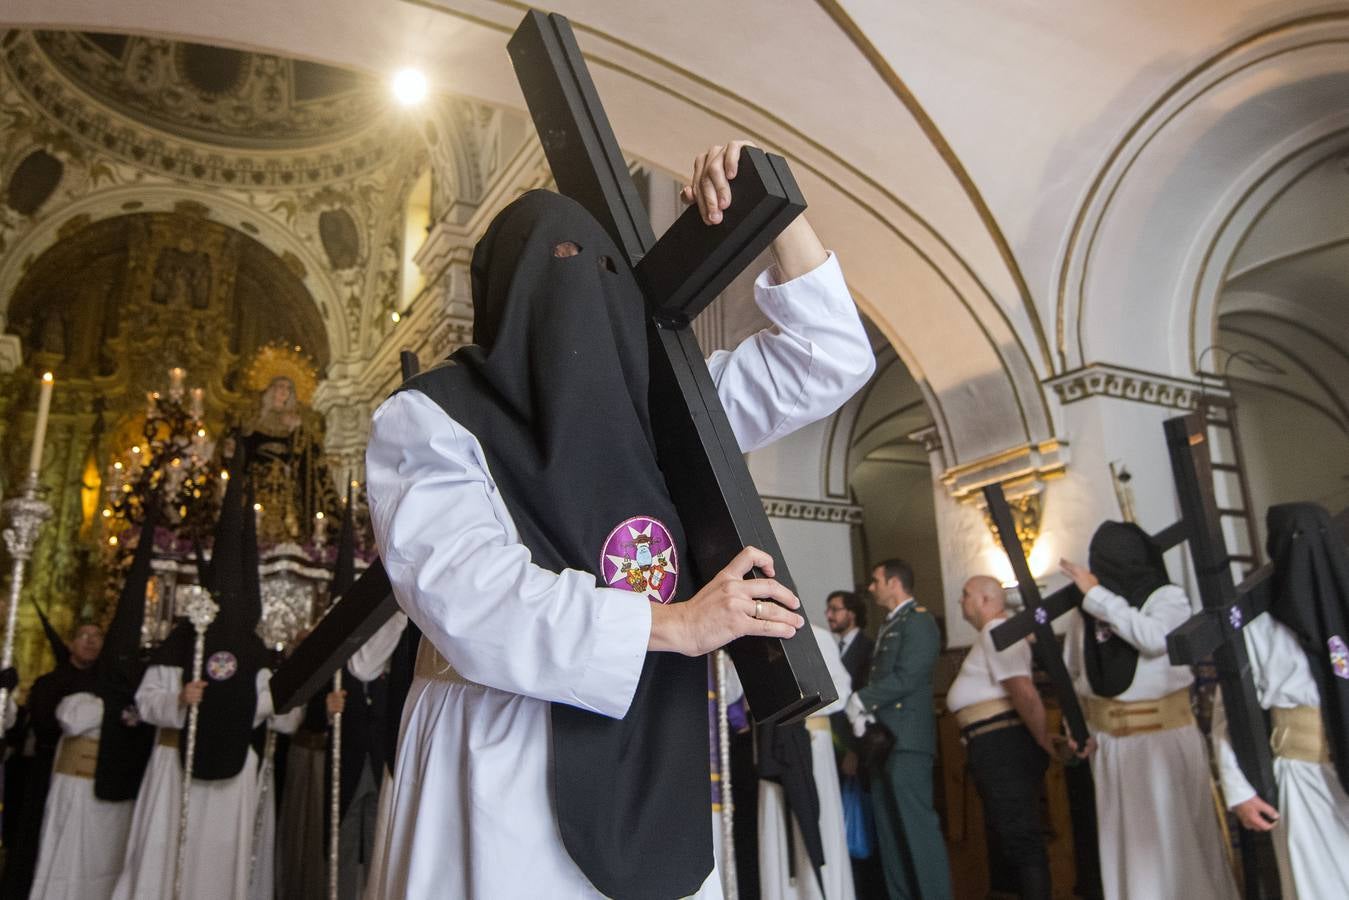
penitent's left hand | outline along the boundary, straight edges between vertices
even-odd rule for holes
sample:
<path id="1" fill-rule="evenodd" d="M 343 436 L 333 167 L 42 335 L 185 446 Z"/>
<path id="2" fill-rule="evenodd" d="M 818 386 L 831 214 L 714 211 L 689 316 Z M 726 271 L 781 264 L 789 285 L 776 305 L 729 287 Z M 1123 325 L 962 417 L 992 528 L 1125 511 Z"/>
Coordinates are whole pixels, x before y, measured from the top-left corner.
<path id="1" fill-rule="evenodd" d="M 756 146 L 750 141 L 736 140 L 724 145 L 714 145 L 694 159 L 692 182 L 681 189 L 680 198 L 686 204 L 697 203 L 703 222 L 709 225 L 718 224 L 722 218 L 722 211 L 730 205 L 731 197 L 729 181 L 736 177 L 741 150 L 747 146 Z"/>
<path id="2" fill-rule="evenodd" d="M 1071 579 L 1081 592 L 1085 594 L 1093 587 L 1098 585 L 1099 581 L 1089 569 L 1079 565 L 1065 558 L 1060 558 L 1060 570 Z"/>

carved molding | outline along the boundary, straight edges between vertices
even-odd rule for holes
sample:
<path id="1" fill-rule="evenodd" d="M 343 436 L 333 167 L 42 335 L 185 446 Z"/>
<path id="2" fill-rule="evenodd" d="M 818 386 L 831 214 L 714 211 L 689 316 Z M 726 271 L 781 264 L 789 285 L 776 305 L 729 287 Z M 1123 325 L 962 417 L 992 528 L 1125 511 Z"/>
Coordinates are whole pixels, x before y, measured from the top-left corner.
<path id="1" fill-rule="evenodd" d="M 850 504 L 823 501 L 763 496 L 762 502 L 765 513 L 771 518 L 791 519 L 835 524 L 860 525 L 863 520 L 863 510 L 861 506 Z"/>
<path id="2" fill-rule="evenodd" d="M 1094 363 L 1047 380 L 1047 384 L 1054 390 L 1063 405 L 1098 396 L 1128 400 L 1187 411 L 1196 409 L 1203 385 L 1198 382 L 1104 363 Z M 1226 397 L 1227 392 L 1210 386 L 1203 393 Z"/>
<path id="3" fill-rule="evenodd" d="M 1009 498 L 1028 490 L 1038 491 L 1045 481 L 1063 475 L 1068 462 L 1068 443 L 1055 439 L 1043 442 L 1027 444 L 948 469 L 941 478 L 954 498 L 963 502 L 979 497 L 979 493 L 984 486 L 995 482 L 1003 484 Z"/>

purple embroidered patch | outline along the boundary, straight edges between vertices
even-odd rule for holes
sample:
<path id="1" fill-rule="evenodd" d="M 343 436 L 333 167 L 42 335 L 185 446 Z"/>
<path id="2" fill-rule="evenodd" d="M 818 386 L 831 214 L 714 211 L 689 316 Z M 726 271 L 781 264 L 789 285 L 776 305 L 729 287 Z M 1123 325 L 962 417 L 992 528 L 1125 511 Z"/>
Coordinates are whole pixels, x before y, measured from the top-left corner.
<path id="1" fill-rule="evenodd" d="M 1339 635 L 1332 635 L 1328 641 L 1330 657 L 1333 671 L 1336 676 L 1343 679 L 1349 679 L 1349 648 Z"/>
<path id="2" fill-rule="evenodd" d="M 1105 643 L 1115 636 L 1113 629 L 1108 623 L 1098 619 L 1095 623 L 1094 633 L 1094 637 L 1097 643 Z"/>
<path id="3" fill-rule="evenodd" d="M 211 655 L 206 664 L 206 673 L 211 680 L 218 681 L 227 680 L 234 675 L 238 667 L 237 658 L 231 653 L 227 651 L 219 651 Z"/>
<path id="4" fill-rule="evenodd" d="M 1044 625 L 1048 623 L 1049 619 L 1047 610 L 1043 607 L 1037 607 L 1034 611 L 1033 615 L 1035 622 L 1039 625 Z"/>
<path id="5" fill-rule="evenodd" d="M 1229 610 L 1229 623 L 1234 630 L 1240 630 L 1244 623 L 1244 617 L 1240 608 L 1234 605 Z"/>
<path id="6" fill-rule="evenodd" d="M 606 540 L 600 560 L 600 571 L 605 583 L 613 587 L 624 586 L 654 601 L 668 603 L 674 596 L 678 572 L 677 554 L 668 529 L 659 520 L 644 516 L 636 516 L 626 520 L 614 528 Z"/>

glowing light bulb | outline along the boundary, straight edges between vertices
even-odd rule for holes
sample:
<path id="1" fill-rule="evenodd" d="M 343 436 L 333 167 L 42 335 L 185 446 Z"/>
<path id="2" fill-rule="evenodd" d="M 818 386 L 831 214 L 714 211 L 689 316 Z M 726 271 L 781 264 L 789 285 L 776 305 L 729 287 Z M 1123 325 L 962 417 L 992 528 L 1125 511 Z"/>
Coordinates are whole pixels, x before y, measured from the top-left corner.
<path id="1" fill-rule="evenodd" d="M 110 536 L 108 539 L 108 544 L 111 546 L 117 546 L 119 542 L 117 536 Z"/>
<path id="2" fill-rule="evenodd" d="M 391 85 L 393 93 L 398 102 L 405 106 L 413 106 L 423 102 L 428 92 L 428 83 L 424 74 L 418 70 L 411 68 L 404 68 L 395 73 Z"/>
<path id="3" fill-rule="evenodd" d="M 318 520 L 322 520 L 325 518 L 325 514 L 321 511 L 317 511 L 314 517 Z"/>
<path id="4" fill-rule="evenodd" d="M 401 320 L 401 316 L 399 312 L 393 310 L 390 315 L 391 321 L 396 324 Z"/>
<path id="5" fill-rule="evenodd" d="M 108 518 L 112 516 L 112 510 L 109 508 L 104 508 L 102 511 L 102 515 L 104 518 Z"/>

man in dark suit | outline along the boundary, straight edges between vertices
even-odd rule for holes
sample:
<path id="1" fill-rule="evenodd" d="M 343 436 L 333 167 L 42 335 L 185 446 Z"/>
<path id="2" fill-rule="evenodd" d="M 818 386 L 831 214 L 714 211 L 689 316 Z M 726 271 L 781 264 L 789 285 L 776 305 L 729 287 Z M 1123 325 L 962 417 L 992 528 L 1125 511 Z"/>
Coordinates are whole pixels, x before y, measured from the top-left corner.
<path id="1" fill-rule="evenodd" d="M 856 691 L 866 684 L 874 643 L 865 633 L 866 621 L 866 606 L 863 600 L 853 592 L 838 590 L 830 594 L 827 600 L 826 617 L 830 631 L 838 643 L 844 666 L 852 680 L 851 688 Z"/>
<path id="2" fill-rule="evenodd" d="M 869 590 L 888 614 L 878 634 L 867 684 L 850 697 L 845 711 L 855 726 L 876 721 L 894 735 L 894 745 L 885 760 L 873 790 L 879 848 L 887 890 L 892 900 L 951 900 L 951 890 L 947 854 L 933 800 L 933 768 L 936 742 L 931 675 L 942 644 L 939 628 L 933 616 L 913 598 L 913 569 L 900 559 L 888 559 L 874 566 Z"/>
<path id="3" fill-rule="evenodd" d="M 874 642 L 865 632 L 867 616 L 866 602 L 858 593 L 837 589 L 827 597 L 826 617 L 829 628 L 839 646 L 844 666 L 851 679 L 851 690 L 856 691 L 866 684 L 870 668 Z M 844 712 L 836 712 L 831 717 L 841 783 L 857 778 L 859 769 L 858 742 Z M 851 859 L 856 894 L 859 899 L 880 897 L 885 892 L 879 858 L 873 850 L 868 857 Z M 872 802 L 871 792 L 863 786 L 864 804 L 869 808 Z M 870 844 L 875 845 L 874 834 Z"/>

